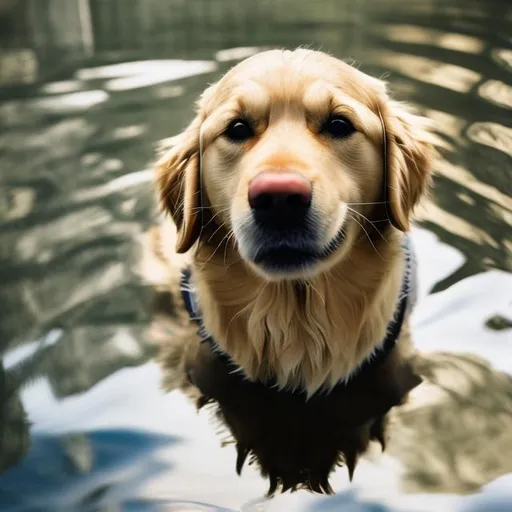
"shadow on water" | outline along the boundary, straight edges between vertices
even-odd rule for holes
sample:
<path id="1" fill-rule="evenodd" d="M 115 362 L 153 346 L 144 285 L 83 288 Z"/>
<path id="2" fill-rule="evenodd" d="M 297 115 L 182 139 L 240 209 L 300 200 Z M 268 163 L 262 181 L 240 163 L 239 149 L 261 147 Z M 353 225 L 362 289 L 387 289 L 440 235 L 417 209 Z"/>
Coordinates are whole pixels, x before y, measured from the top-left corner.
<path id="1" fill-rule="evenodd" d="M 510 47 L 511 9 L 508 2 L 498 0 L 401 2 L 360 0 L 352 2 L 289 0 L 251 2 L 163 0 L 0 0 L 0 282 L 0 401 L 0 468 L 12 467 L 0 477 L 0 497 L 20 498 L 19 475 L 36 475 L 42 462 L 57 450 L 56 462 L 37 484 L 50 495 L 54 486 L 78 486 L 82 474 L 68 461 L 61 435 L 34 434 L 30 442 L 30 405 L 23 392 L 42 380 L 58 400 L 81 396 L 123 368 L 138 367 L 152 358 L 155 349 L 148 333 L 154 297 L 135 270 L 140 255 L 139 240 L 157 217 L 150 166 L 156 143 L 180 131 L 190 118 L 193 103 L 206 84 L 216 80 L 232 63 L 262 48 L 310 45 L 356 61 L 363 71 L 386 78 L 395 94 L 437 122 L 442 147 L 433 196 L 419 212 L 422 225 L 464 255 L 463 265 L 436 285 L 433 291 L 440 291 L 469 276 L 491 269 L 512 270 L 512 124 L 512 51 Z M 469 480 L 477 486 L 511 468 L 488 456 L 480 465 L 494 468 L 469 479 L 450 461 L 442 462 L 451 474 L 430 475 L 411 474 L 420 489 L 465 491 Z M 408 439 L 434 438 L 436 429 L 454 430 L 458 415 L 476 418 L 474 411 L 464 409 L 462 400 L 413 419 L 414 431 Z M 103 447 L 97 455 L 124 464 L 130 437 L 145 452 L 153 442 L 150 434 L 93 431 L 82 435 Z M 475 374 L 475 387 L 468 387 L 468 396 L 500 396 L 510 408 L 510 382 L 460 360 L 459 373 Z M 110 484 L 102 468 L 92 471 L 96 482 L 81 498 L 99 502 Z M 420 439 L 398 449 L 409 452 L 411 467 L 425 463 L 415 448 L 424 446 Z M 441 459 L 453 452 L 448 447 L 463 442 L 449 438 L 430 448 Z M 493 432 L 476 430 L 467 437 L 493 438 Z M 497 314 L 496 324 L 506 329 L 511 324 Z M 453 417 L 442 412 L 449 407 L 459 412 Z M 127 505 L 143 511 L 142 503 Z M 507 439 L 492 446 L 511 445 Z M 491 406 L 486 415 L 498 414 Z"/>

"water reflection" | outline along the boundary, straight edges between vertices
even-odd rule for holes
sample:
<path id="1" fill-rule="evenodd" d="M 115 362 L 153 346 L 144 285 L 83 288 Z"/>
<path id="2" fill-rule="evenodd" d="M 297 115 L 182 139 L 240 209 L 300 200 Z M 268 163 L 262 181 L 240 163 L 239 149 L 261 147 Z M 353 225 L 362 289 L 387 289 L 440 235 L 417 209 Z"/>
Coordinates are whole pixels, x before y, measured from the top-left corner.
<path id="1" fill-rule="evenodd" d="M 486 145 L 499 150 L 511 156 L 512 156 L 512 128 L 503 126 L 497 123 L 485 122 L 471 124 L 467 131 L 468 137 L 475 142 Z"/>
<path id="2" fill-rule="evenodd" d="M 479 82 L 482 76 L 477 72 L 455 65 L 428 58 L 417 56 L 400 54 L 393 52 L 387 52 L 380 56 L 380 64 L 388 69 L 395 70 L 407 76 L 416 80 L 446 88 L 456 92 L 465 93 L 469 92 L 475 84 Z"/>
<path id="3" fill-rule="evenodd" d="M 488 80 L 479 87 L 478 93 L 489 102 L 494 103 L 505 108 L 512 109 L 512 87 L 499 80 Z"/>
<path id="4" fill-rule="evenodd" d="M 512 69 L 512 50 L 508 49 L 500 48 L 495 48 L 491 54 L 493 59 L 501 66 L 505 69 L 509 71 Z"/>
<path id="5" fill-rule="evenodd" d="M 440 48 L 474 54 L 481 54 L 485 48 L 485 42 L 477 38 L 463 34 L 451 33 L 430 28 L 412 25 L 401 24 L 399 25 L 386 24 L 381 28 L 377 26 L 376 29 L 381 35 L 392 41 L 410 44 L 418 44 L 433 45 Z"/>
<path id="6" fill-rule="evenodd" d="M 202 1 L 29 0 L 0 2 L 0 151 L 0 280 L 0 470 L 0 503 L 9 510 L 94 510 L 123 503 L 123 510 L 265 510 L 409 510 L 478 510 L 475 505 L 445 493 L 476 491 L 496 477 L 512 472 L 512 420 L 510 274 L 512 267 L 512 178 L 510 117 L 512 56 L 507 23 L 508 3 L 501 0 L 468 2 L 430 0 L 411 3 L 319 0 L 315 2 L 288 0 L 254 2 Z M 140 270 L 145 236 L 157 219 L 150 166 L 156 143 L 176 134 L 189 120 L 197 95 L 234 62 L 268 46 L 294 46 L 306 43 L 356 61 L 363 71 L 387 78 L 392 91 L 438 122 L 438 135 L 443 144 L 434 194 L 419 213 L 424 229 L 413 232 L 420 253 L 421 305 L 415 317 L 416 342 L 422 351 L 427 382 L 408 409 L 396 418 L 398 436 L 381 463 L 364 461 L 350 492 L 344 476 L 337 475 L 340 495 L 328 502 L 303 496 L 281 498 L 272 503 L 256 501 L 266 486 L 251 469 L 241 479 L 233 476 L 233 449 L 221 448 L 207 416 L 198 416 L 179 394 L 164 395 L 159 389 L 161 374 L 152 360 L 157 343 L 168 338 L 164 308 L 156 306 L 153 285 L 166 277 L 154 263 Z M 500 479 L 489 486 L 495 509 L 487 501 L 480 510 L 498 510 Z M 369 482 L 377 495 L 367 497 Z"/>

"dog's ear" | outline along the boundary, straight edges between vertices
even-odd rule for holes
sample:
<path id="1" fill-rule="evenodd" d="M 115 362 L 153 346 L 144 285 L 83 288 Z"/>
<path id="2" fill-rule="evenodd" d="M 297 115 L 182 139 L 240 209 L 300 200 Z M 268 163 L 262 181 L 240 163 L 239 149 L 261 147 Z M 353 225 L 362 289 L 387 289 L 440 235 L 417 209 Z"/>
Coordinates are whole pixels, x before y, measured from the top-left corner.
<path id="1" fill-rule="evenodd" d="M 200 129 L 203 121 L 199 113 L 185 130 L 170 141 L 171 148 L 167 150 L 157 163 L 157 185 L 162 209 L 171 214 L 177 229 L 176 250 L 179 254 L 189 250 L 199 237 L 201 228 L 200 215 L 201 202 L 200 177 Z"/>
<path id="2" fill-rule="evenodd" d="M 405 105 L 391 100 L 387 100 L 381 113 L 385 138 L 386 178 L 386 198 L 388 202 L 388 211 L 391 223 L 398 229 L 405 232 L 410 229 L 410 218 L 413 210 L 424 193 L 428 190 L 431 180 L 431 173 L 435 152 L 434 146 L 435 140 L 432 130 L 433 124 L 430 120 L 415 114 Z"/>

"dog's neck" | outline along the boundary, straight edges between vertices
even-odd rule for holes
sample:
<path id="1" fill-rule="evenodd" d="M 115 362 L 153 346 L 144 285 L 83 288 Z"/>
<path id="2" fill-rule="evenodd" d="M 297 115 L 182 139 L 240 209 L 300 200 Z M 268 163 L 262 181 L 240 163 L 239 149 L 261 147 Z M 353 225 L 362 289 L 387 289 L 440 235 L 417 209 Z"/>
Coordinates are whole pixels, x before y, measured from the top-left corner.
<path id="1" fill-rule="evenodd" d="M 330 270 L 300 284 L 293 281 L 269 282 L 258 276 L 244 263 L 234 248 L 224 247 L 215 251 L 215 247 L 201 244 L 194 258 L 194 281 L 203 316 L 204 327 L 215 340 L 220 349 L 227 353 L 250 379 L 275 380 L 281 388 L 303 388 L 310 394 L 323 387 L 329 388 L 344 379 L 348 379 L 363 361 L 368 358 L 385 337 L 387 327 L 394 314 L 403 278 L 403 260 L 399 233 L 391 229 L 386 234 L 386 243 L 378 244 L 360 241 L 350 250 L 350 255 Z"/>

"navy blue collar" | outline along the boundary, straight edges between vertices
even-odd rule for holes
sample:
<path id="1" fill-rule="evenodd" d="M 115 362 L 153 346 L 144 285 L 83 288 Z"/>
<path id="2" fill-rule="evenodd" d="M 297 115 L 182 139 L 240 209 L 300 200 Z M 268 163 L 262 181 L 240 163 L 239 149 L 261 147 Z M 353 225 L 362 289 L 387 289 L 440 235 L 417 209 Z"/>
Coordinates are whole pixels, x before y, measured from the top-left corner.
<path id="1" fill-rule="evenodd" d="M 390 354 L 398 341 L 406 314 L 412 307 L 415 301 L 415 280 L 416 276 L 415 269 L 416 263 L 411 241 L 409 235 L 404 235 L 402 246 L 404 251 L 404 273 L 401 290 L 397 303 L 394 315 L 387 327 L 387 333 L 384 339 L 368 359 L 364 361 L 359 368 L 358 373 L 371 366 L 378 364 Z M 185 306 L 192 321 L 198 325 L 198 332 L 202 343 L 207 343 L 210 347 L 225 363 L 236 366 L 229 356 L 221 350 L 216 342 L 204 327 L 202 315 L 196 296 L 192 278 L 191 270 L 188 266 L 182 272 L 180 287 Z"/>

